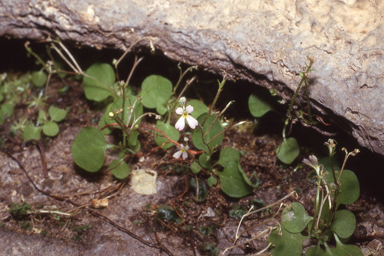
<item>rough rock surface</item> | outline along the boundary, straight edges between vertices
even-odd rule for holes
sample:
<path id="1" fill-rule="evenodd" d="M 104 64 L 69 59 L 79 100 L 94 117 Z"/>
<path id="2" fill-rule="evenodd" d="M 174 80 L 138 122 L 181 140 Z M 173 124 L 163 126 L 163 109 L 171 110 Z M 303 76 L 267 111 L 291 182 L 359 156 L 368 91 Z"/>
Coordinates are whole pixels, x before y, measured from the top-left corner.
<path id="1" fill-rule="evenodd" d="M 177 0 L 20 0 L 1 0 L 0 5 L 0 35 L 16 38 L 45 39 L 48 35 L 62 39 L 75 41 L 82 45 L 125 49 L 133 42 L 144 37 L 149 37 L 156 48 L 162 51 L 170 58 L 187 63 L 200 66 L 210 71 L 220 73 L 224 69 L 232 79 L 245 79 L 269 88 L 273 88 L 286 99 L 290 99 L 300 79 L 297 73 L 303 66 L 307 55 L 315 56 L 318 60 L 313 67 L 318 70 L 310 89 L 311 98 L 319 111 L 334 117 L 333 121 L 355 137 L 360 144 L 384 156 L 384 118 L 384 109 L 380 95 L 384 95 L 383 78 L 383 69 L 384 23 L 383 18 L 384 2 L 376 0 L 296 0 L 226 0 L 222 1 L 210 0 L 181 1 Z M 148 40 L 140 43 L 149 47 Z"/>

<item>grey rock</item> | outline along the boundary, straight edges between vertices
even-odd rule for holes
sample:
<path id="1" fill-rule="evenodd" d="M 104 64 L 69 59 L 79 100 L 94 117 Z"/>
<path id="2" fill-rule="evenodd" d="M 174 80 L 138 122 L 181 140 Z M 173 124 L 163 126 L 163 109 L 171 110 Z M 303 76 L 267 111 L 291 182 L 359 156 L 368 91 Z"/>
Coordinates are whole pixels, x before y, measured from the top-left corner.
<path id="1" fill-rule="evenodd" d="M 156 48 L 172 59 L 194 65 L 198 65 L 211 72 L 220 73 L 225 69 L 230 79 L 245 79 L 273 90 L 289 101 L 300 80 L 298 73 L 304 65 L 307 55 L 317 58 L 314 68 L 319 72 L 313 73 L 314 79 L 310 89 L 310 95 L 317 110 L 330 117 L 332 121 L 354 136 L 360 144 L 374 152 L 384 155 L 383 143 L 384 139 L 384 109 L 380 95 L 384 94 L 383 79 L 383 50 L 384 40 L 383 17 L 384 3 L 380 1 L 358 0 L 326 0 L 322 1 L 308 0 L 291 1 L 287 0 L 226 0 L 222 1 L 208 0 L 183 1 L 171 0 L 37 0 L 3 0 L 0 4 L 0 35 L 15 38 L 46 39 L 48 35 L 65 40 L 75 41 L 80 45 L 87 45 L 99 48 L 108 47 L 124 50 L 135 41 L 144 37 L 150 38 Z M 139 45 L 149 46 L 149 41 L 143 40 Z M 299 99 L 297 104 L 304 104 L 303 99 Z"/>

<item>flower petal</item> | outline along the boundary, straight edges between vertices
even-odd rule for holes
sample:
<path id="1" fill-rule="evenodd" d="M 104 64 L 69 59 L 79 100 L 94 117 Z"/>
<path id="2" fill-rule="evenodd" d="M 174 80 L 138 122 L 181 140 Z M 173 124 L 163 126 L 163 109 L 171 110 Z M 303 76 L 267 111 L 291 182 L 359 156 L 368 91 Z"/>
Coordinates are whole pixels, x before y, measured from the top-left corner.
<path id="1" fill-rule="evenodd" d="M 181 151 L 177 151 L 177 152 L 173 154 L 173 156 L 176 160 L 177 159 L 181 156 L 182 152 Z"/>
<path id="2" fill-rule="evenodd" d="M 179 130 L 180 131 L 182 131 L 184 129 L 185 125 L 185 119 L 184 117 L 180 117 L 176 124 L 175 123 L 175 128 Z"/>
<path id="3" fill-rule="evenodd" d="M 182 155 L 183 160 L 185 160 L 188 156 L 187 152 L 183 152 Z"/>
<path id="4" fill-rule="evenodd" d="M 189 127 L 190 126 L 191 129 L 195 129 L 198 124 L 198 121 L 193 117 L 189 115 L 186 117 Z"/>
<path id="5" fill-rule="evenodd" d="M 179 107 L 180 108 L 177 108 L 175 112 L 179 115 L 182 115 L 184 111 L 183 108 Z"/>
<path id="6" fill-rule="evenodd" d="M 189 105 L 186 107 L 187 114 L 188 113 L 192 113 L 194 109 L 193 106 Z"/>

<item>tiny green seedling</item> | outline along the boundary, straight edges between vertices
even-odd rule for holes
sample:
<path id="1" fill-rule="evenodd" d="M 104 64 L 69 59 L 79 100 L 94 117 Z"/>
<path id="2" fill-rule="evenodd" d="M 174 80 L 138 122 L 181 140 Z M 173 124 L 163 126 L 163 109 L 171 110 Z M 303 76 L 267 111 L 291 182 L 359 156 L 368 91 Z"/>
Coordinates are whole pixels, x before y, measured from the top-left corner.
<path id="1" fill-rule="evenodd" d="M 59 132 L 59 127 L 56 122 L 61 122 L 67 114 L 68 110 L 64 110 L 53 106 L 51 106 L 48 111 L 48 113 L 44 110 L 40 110 L 38 116 L 37 122 L 35 126 L 31 124 L 27 125 L 23 128 L 23 140 L 26 141 L 33 139 L 36 140 L 40 140 L 42 131 L 46 136 L 52 137 L 56 136 Z"/>

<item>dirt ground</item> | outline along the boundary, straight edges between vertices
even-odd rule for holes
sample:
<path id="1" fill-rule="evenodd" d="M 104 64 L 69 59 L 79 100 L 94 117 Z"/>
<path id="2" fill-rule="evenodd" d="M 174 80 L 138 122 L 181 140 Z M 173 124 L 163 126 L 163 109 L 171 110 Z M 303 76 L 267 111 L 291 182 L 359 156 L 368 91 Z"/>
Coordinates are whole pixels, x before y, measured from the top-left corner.
<path id="1" fill-rule="evenodd" d="M 47 104 L 70 109 L 65 121 L 59 124 L 60 134 L 52 139 L 44 137 L 37 143 L 23 143 L 21 136 L 11 137 L 8 132 L 9 126 L 24 115 L 30 120 L 37 120 L 37 110 L 23 105 L 16 106 L 14 115 L 1 126 L 0 134 L 4 141 L 0 156 L 0 255 L 91 255 L 212 255 L 203 249 L 209 242 L 218 247 L 221 253 L 233 243 L 239 219 L 230 217 L 229 212 L 235 204 L 248 208 L 248 202 L 255 198 L 261 199 L 267 204 L 271 204 L 294 190 L 299 192 L 299 198 L 289 198 L 285 203 L 295 200 L 302 203 L 312 215 L 316 187 L 307 180 L 308 167 L 296 168 L 299 163 L 310 154 L 324 156 L 324 143 L 328 138 L 300 125 L 294 126 L 293 135 L 300 140 L 301 154 L 291 166 L 280 163 L 276 158 L 275 150 L 281 141 L 280 128 L 276 128 L 271 116 L 259 121 L 256 128 L 251 125 L 228 129 L 222 147 L 231 146 L 244 153 L 240 163 L 245 172 L 250 176 L 255 170 L 261 186 L 250 195 L 240 199 L 231 198 L 225 195 L 218 186 L 209 189 L 207 199 L 200 203 L 196 202 L 194 193 L 189 190 L 185 193 L 187 180 L 195 176 L 190 172 L 185 175 L 180 170 L 180 162 L 170 161 L 175 150 L 165 151 L 157 149 L 151 132 L 141 128 L 140 140 L 143 145 L 139 153 L 128 160 L 132 170 L 146 168 L 152 169 L 158 173 L 157 185 L 158 193 L 153 195 L 139 195 L 132 190 L 130 179 L 118 182 L 106 169 L 116 152 L 108 151 L 103 169 L 95 174 L 86 173 L 74 164 L 70 150 L 72 143 L 82 127 L 95 126 L 103 113 L 98 106 L 85 100 L 80 82 L 54 79 L 49 87 Z M 383 255 L 384 219 L 382 189 L 382 158 L 370 154 L 367 150 L 361 149 L 361 153 L 348 163 L 347 168 L 356 172 L 361 184 L 361 197 L 353 204 L 346 207 L 357 216 L 357 228 L 350 242 L 360 247 L 365 255 Z M 245 97 L 252 90 L 250 85 L 243 85 L 245 89 L 239 92 L 239 83 L 228 84 L 228 90 L 218 107 L 223 106 L 232 95 L 240 103 L 228 112 L 228 116 L 253 121 L 252 117 L 244 108 Z M 164 204 L 179 208 L 183 222 L 179 224 L 161 222 L 156 217 L 156 208 Z M 268 237 L 264 236 L 245 245 L 231 250 L 225 255 L 250 255 L 266 247 Z M 19 218 L 8 211 L 23 201 L 37 210 L 49 211 L 44 213 L 29 213 Z M 347 134 L 338 130 L 338 149 L 344 146 L 351 150 L 358 147 Z M 249 217 L 241 228 L 249 227 L 266 219 L 270 215 L 262 214 Z M 107 197 L 109 201 L 108 207 L 97 209 L 92 207 L 91 200 Z M 243 235 L 238 243 L 243 242 L 265 229 L 268 225 L 263 225 Z M 57 93 L 66 83 L 70 89 L 68 93 L 62 94 Z M 191 94 L 201 95 L 201 85 Z M 152 125 L 155 120 L 145 119 L 146 124 Z M 49 176 L 44 178 L 44 164 Z M 31 94 L 37 95 L 37 91 L 30 91 Z M 277 211 L 275 206 L 270 212 Z M 209 98 L 208 91 L 204 97 Z"/>

